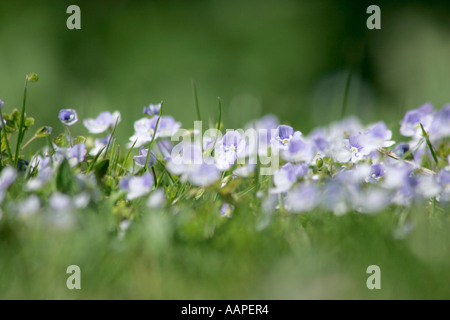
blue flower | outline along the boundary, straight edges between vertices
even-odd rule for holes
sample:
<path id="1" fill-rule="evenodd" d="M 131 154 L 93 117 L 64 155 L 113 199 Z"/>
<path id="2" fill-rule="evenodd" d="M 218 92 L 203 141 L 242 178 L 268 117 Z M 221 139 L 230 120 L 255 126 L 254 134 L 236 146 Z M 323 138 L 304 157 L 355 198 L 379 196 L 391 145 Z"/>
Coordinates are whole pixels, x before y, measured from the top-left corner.
<path id="1" fill-rule="evenodd" d="M 126 196 L 126 200 L 132 200 L 143 196 L 149 193 L 152 189 L 154 185 L 154 180 L 153 175 L 148 172 L 141 176 L 137 176 L 125 177 L 120 180 L 119 184 L 119 188 L 127 193 Z"/>
<path id="2" fill-rule="evenodd" d="M 291 163 L 287 163 L 282 166 L 279 170 L 274 173 L 273 178 L 273 182 L 276 187 L 269 192 L 274 193 L 279 193 L 288 191 L 297 181 L 301 177 L 306 175 L 309 170 L 307 165 L 303 164 L 295 165 Z"/>
<path id="3" fill-rule="evenodd" d="M 297 135 L 295 135 L 290 141 L 286 148 L 281 150 L 281 155 L 284 160 L 292 162 L 310 162 L 314 158 L 315 154 L 313 145 L 308 141 Z"/>
<path id="4" fill-rule="evenodd" d="M 153 119 L 143 118 L 135 122 L 134 125 L 135 134 L 129 138 L 130 142 L 133 143 L 137 140 L 135 147 L 139 147 L 146 143 L 151 141 L 154 134 L 155 134 L 155 129 L 157 120 L 157 116 L 152 118 Z"/>
<path id="5" fill-rule="evenodd" d="M 102 148 L 105 148 L 102 152 L 106 151 L 106 147 L 110 139 L 110 134 L 109 134 L 104 138 L 99 138 L 94 140 L 94 147 L 90 150 L 89 155 L 94 156 L 95 156 L 99 153 Z"/>
<path id="6" fill-rule="evenodd" d="M 257 131 L 258 141 L 260 148 L 260 153 L 265 150 L 274 136 L 273 132 L 275 132 L 279 125 L 279 120 L 275 115 L 269 114 L 257 120 L 249 123 L 245 126 L 245 129 L 249 129 L 253 128 Z"/>
<path id="7" fill-rule="evenodd" d="M 281 149 L 287 149 L 291 140 L 294 136 L 297 137 L 301 136 L 303 134 L 299 131 L 294 131 L 294 130 L 291 126 L 285 125 L 280 125 L 276 130 L 275 136 L 272 140 L 272 142 L 275 142 L 275 146 L 277 146 Z"/>
<path id="8" fill-rule="evenodd" d="M 188 172 L 187 176 L 187 180 L 191 183 L 196 186 L 201 186 L 203 187 L 208 186 L 220 179 L 220 173 L 214 165 L 210 164 L 203 163 L 201 164 L 192 166 Z"/>
<path id="9" fill-rule="evenodd" d="M 349 193 L 343 184 L 337 180 L 333 179 L 327 183 L 324 187 L 322 200 L 321 206 L 328 210 L 333 211 L 334 214 L 338 216 L 344 215 L 348 211 Z"/>
<path id="10" fill-rule="evenodd" d="M 147 107 L 144 107 L 143 112 L 143 114 L 147 115 L 151 117 L 155 115 L 158 115 L 160 111 L 161 105 L 162 104 L 151 104 Z"/>
<path id="11" fill-rule="evenodd" d="M 237 167 L 233 172 L 233 175 L 240 177 L 248 177 L 252 174 L 254 173 L 256 166 L 255 164 L 249 163 L 242 166 Z"/>
<path id="12" fill-rule="evenodd" d="M 318 155 L 322 157 L 327 155 L 330 150 L 330 142 L 329 142 L 326 134 L 326 130 L 322 128 L 319 128 L 314 130 L 308 135 L 308 140 L 312 142 L 311 143 L 315 151 Z"/>
<path id="13" fill-rule="evenodd" d="M 215 156 L 216 164 L 217 168 L 221 171 L 225 171 L 229 169 L 233 166 L 239 156 L 240 159 L 244 156 L 245 150 L 245 141 L 239 132 L 235 130 L 229 130 L 223 137 L 221 141 L 216 144 L 215 149 Z"/>
<path id="14" fill-rule="evenodd" d="M 176 121 L 172 116 L 161 116 L 160 121 L 158 125 L 157 137 L 160 138 L 168 138 L 172 137 L 181 126 L 181 123 Z M 153 118 L 157 119 L 157 116 Z"/>
<path id="15" fill-rule="evenodd" d="M 11 167 L 4 167 L 0 175 L 0 203 L 3 201 L 7 188 L 12 185 L 12 184 L 15 180 L 17 176 L 17 173 L 15 169 Z"/>
<path id="16" fill-rule="evenodd" d="M 355 192 L 351 198 L 352 204 L 355 210 L 362 213 L 375 213 L 380 211 L 384 209 L 390 202 L 390 196 L 387 191 L 382 189 L 373 187 L 366 190 L 358 190 L 358 192 Z"/>
<path id="17" fill-rule="evenodd" d="M 430 139 L 434 141 L 445 138 L 450 136 L 450 104 L 447 104 L 439 111 L 434 115 L 433 120 L 431 124 L 430 131 Z"/>
<path id="18" fill-rule="evenodd" d="M 412 166 L 402 163 L 395 163 L 392 165 L 386 166 L 385 170 L 384 179 L 382 186 L 392 191 L 394 195 L 393 194 L 392 202 L 399 205 L 403 205 L 408 206 L 411 202 L 412 197 L 415 195 L 415 188 L 417 184 L 417 178 L 412 176 L 413 168 Z"/>
<path id="19" fill-rule="evenodd" d="M 2 109 L 4 105 L 4 100 L 3 102 L 0 98 L 0 109 Z"/>
<path id="20" fill-rule="evenodd" d="M 162 207 L 166 202 L 166 197 L 163 189 L 161 188 L 159 188 L 157 189 L 151 193 L 148 199 L 146 204 L 148 208 L 154 209 Z"/>
<path id="21" fill-rule="evenodd" d="M 384 122 L 380 121 L 371 126 L 365 131 L 362 133 L 358 133 L 354 134 L 349 137 L 348 142 L 347 148 L 350 152 L 350 161 L 354 163 L 364 159 L 379 148 L 392 146 L 395 142 L 390 140 L 392 136 L 392 132 L 388 130 Z"/>
<path id="22" fill-rule="evenodd" d="M 129 139 L 132 144 L 137 140 L 135 147 L 139 147 L 146 143 L 151 141 L 154 134 L 156 134 L 155 139 L 168 137 L 172 137 L 181 126 L 181 122 L 176 122 L 173 117 L 169 116 L 162 116 L 160 119 L 157 132 L 155 133 L 156 124 L 158 120 L 158 117 L 152 117 L 151 119 L 143 118 L 135 122 L 134 126 L 135 134 Z"/>
<path id="23" fill-rule="evenodd" d="M 410 147 L 408 143 L 402 142 L 396 145 L 394 149 L 394 153 L 400 157 L 403 157 L 410 149 Z"/>
<path id="24" fill-rule="evenodd" d="M 225 217 L 226 217 L 230 218 L 234 210 L 234 206 L 229 204 L 225 202 L 226 203 L 223 203 L 220 209 L 220 216 Z"/>
<path id="25" fill-rule="evenodd" d="M 450 170 L 443 168 L 439 173 L 437 178 L 440 185 L 442 189 L 442 192 L 438 199 L 440 201 L 449 201 L 450 203 Z M 449 155 L 449 159 L 450 161 L 450 157 Z"/>
<path id="26" fill-rule="evenodd" d="M 294 213 L 300 213 L 310 211 L 316 207 L 320 201 L 320 193 L 317 187 L 313 184 L 301 184 L 288 193 L 285 204 L 286 209 Z"/>
<path id="27" fill-rule="evenodd" d="M 199 165 L 203 163 L 203 159 L 202 150 L 197 146 L 191 143 L 185 142 L 181 142 L 175 146 L 172 150 L 170 158 L 166 165 L 166 169 L 171 173 L 178 176 L 182 176 L 183 180 L 187 180 L 187 175 L 194 165 Z"/>
<path id="28" fill-rule="evenodd" d="M 84 143 L 78 143 L 72 147 L 68 148 L 66 155 L 68 160 L 71 167 L 75 166 L 80 163 L 83 162 L 86 154 L 86 147 Z"/>
<path id="29" fill-rule="evenodd" d="M 73 227 L 77 221 L 75 212 L 71 197 L 67 195 L 62 193 L 57 192 L 53 193 L 49 199 L 49 206 L 52 210 L 45 220 L 48 224 L 54 227 L 61 229 L 68 229 Z"/>
<path id="30" fill-rule="evenodd" d="M 147 157 L 148 153 L 148 149 L 144 147 L 141 147 L 138 156 L 134 156 L 133 159 L 136 165 L 140 167 L 144 167 Z M 150 154 L 148 165 L 148 167 L 150 167 L 154 165 L 156 161 L 156 157 L 153 151 L 153 149 Z"/>
<path id="31" fill-rule="evenodd" d="M 166 169 L 172 174 L 182 177 L 179 179 L 183 182 L 188 181 L 196 186 L 208 186 L 220 179 L 220 174 L 216 166 L 205 159 L 203 157 L 201 149 L 197 146 L 191 143 L 181 142 L 173 148 L 171 156 L 166 165 Z"/>
<path id="32" fill-rule="evenodd" d="M 384 174 L 384 171 L 381 163 L 377 163 L 372 165 L 370 170 L 370 175 L 366 177 L 365 181 L 369 183 L 374 183 L 378 181 Z"/>
<path id="33" fill-rule="evenodd" d="M 72 204 L 71 197 L 67 195 L 62 193 L 56 192 L 57 193 L 53 193 L 49 200 L 49 204 L 52 209 L 56 211 L 65 211 L 72 207 Z"/>
<path id="34" fill-rule="evenodd" d="M 20 219 L 25 219 L 29 218 L 33 216 L 40 210 L 41 204 L 40 200 L 38 196 L 34 194 L 32 194 L 27 198 L 23 200 L 16 205 L 17 214 Z"/>
<path id="35" fill-rule="evenodd" d="M 78 122 L 78 117 L 77 112 L 73 109 L 63 109 L 61 110 L 60 111 L 58 117 L 61 122 L 65 125 L 67 126 L 71 126 Z"/>
<path id="36" fill-rule="evenodd" d="M 403 120 L 399 123 L 401 124 L 400 132 L 403 136 L 416 137 L 420 137 L 422 133 L 421 134 L 420 122 L 427 131 L 431 125 L 432 117 L 433 107 L 430 103 L 426 103 L 426 104 L 416 109 L 408 111 L 405 115 Z"/>
<path id="37" fill-rule="evenodd" d="M 334 177 L 334 179 L 342 184 L 348 188 L 359 187 L 364 183 L 366 177 L 370 175 L 371 167 L 365 163 L 359 163 L 355 165 L 350 169 L 344 169 L 338 172 Z"/>
<path id="38" fill-rule="evenodd" d="M 73 167 L 84 161 L 84 160 L 86 153 L 86 147 L 84 143 L 79 143 L 71 147 L 65 148 L 61 148 L 56 146 L 54 147 L 56 152 L 53 156 L 53 162 L 57 163 L 61 163 L 65 157 L 68 161 L 71 167 Z"/>
<path id="39" fill-rule="evenodd" d="M 420 175 L 417 177 L 417 181 L 416 190 L 417 194 L 421 196 L 425 199 L 429 199 L 433 198 L 437 196 L 441 193 L 442 189 L 435 175 Z"/>
<path id="40" fill-rule="evenodd" d="M 364 148 L 363 141 L 363 136 L 360 132 L 349 137 L 348 144 L 348 148 L 350 152 L 351 156 L 351 162 L 355 163 L 361 160 L 365 159 L 366 156 L 370 153 L 369 150 L 365 150 Z"/>
<path id="41" fill-rule="evenodd" d="M 35 191 L 39 190 L 51 179 L 53 174 L 52 159 L 48 156 L 43 157 L 39 155 L 33 157 L 29 165 L 34 169 L 32 170 L 37 170 L 37 176 L 29 179 L 24 188 L 28 191 Z M 53 157 L 53 161 L 59 155 L 58 151 Z"/>
<path id="42" fill-rule="evenodd" d="M 368 128 L 364 133 L 366 137 L 366 145 L 370 146 L 372 152 L 373 151 L 378 148 L 383 147 L 389 147 L 395 144 L 395 142 L 391 140 L 392 136 L 392 131 L 388 129 L 386 125 L 383 121 L 379 121 L 373 125 Z"/>
<path id="43" fill-rule="evenodd" d="M 94 119 L 93 118 L 85 119 L 83 122 L 84 126 L 88 129 L 89 133 L 91 133 L 96 134 L 101 133 L 115 126 L 116 122 L 120 122 L 121 118 L 120 112 L 116 111 L 115 112 L 111 114 L 111 112 L 104 112 L 100 113 L 98 117 Z"/>

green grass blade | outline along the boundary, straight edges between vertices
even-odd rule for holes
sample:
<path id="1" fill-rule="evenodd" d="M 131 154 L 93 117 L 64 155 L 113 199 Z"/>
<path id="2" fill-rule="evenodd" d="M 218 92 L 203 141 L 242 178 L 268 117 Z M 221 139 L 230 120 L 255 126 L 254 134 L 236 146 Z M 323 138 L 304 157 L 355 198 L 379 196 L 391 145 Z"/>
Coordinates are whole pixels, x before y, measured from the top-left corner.
<path id="1" fill-rule="evenodd" d="M 198 98 L 196 86 L 194 80 L 192 80 L 192 88 L 194 99 L 195 109 L 196 107 L 197 119 L 199 121 L 201 121 L 201 116 L 200 111 Z"/>
<path id="2" fill-rule="evenodd" d="M 151 167 L 151 168 L 154 178 L 154 183 L 155 189 L 156 189 L 158 185 L 158 181 L 155 169 L 154 170 L 154 166 Z"/>
<path id="3" fill-rule="evenodd" d="M 160 164 L 163 168 L 164 172 L 166 172 L 172 184 L 175 184 L 175 180 L 174 182 L 173 178 L 166 168 L 162 161 L 158 159 L 156 159 L 159 164 L 160 162 Z"/>
<path id="4" fill-rule="evenodd" d="M 122 162 L 121 168 L 119 172 L 119 176 L 121 176 L 123 174 L 124 168 L 131 152 L 135 145 L 136 145 L 137 141 L 137 138 L 129 149 L 123 161 Z"/>
<path id="5" fill-rule="evenodd" d="M 116 122 L 111 133 L 110 138 L 107 144 L 105 152 L 105 155 L 107 155 L 109 148 L 115 132 L 117 126 L 119 121 L 119 116 L 116 120 Z"/>
<path id="6" fill-rule="evenodd" d="M 344 94 L 341 112 L 341 119 L 344 118 L 345 115 L 347 110 L 348 101 L 348 97 L 350 86 L 352 75 L 352 70 L 351 68 L 348 74 L 345 86 Z"/>
<path id="7" fill-rule="evenodd" d="M 106 147 L 102 147 L 104 148 L 101 148 L 99 152 L 96 155 L 90 164 L 86 172 L 87 175 L 92 169 L 100 156 L 101 155 L 103 151 Z"/>
<path id="8" fill-rule="evenodd" d="M 116 157 L 115 157 L 112 165 L 112 169 L 114 173 L 117 171 L 118 162 L 119 162 L 121 154 L 121 150 L 120 145 L 118 145 L 118 149 Z"/>
<path id="9" fill-rule="evenodd" d="M 421 122 L 420 124 L 420 128 L 421 126 L 422 133 L 427 143 L 429 149 L 436 164 L 438 164 L 438 160 L 433 147 L 430 140 L 429 139 L 428 133 L 425 131 L 423 126 Z"/>

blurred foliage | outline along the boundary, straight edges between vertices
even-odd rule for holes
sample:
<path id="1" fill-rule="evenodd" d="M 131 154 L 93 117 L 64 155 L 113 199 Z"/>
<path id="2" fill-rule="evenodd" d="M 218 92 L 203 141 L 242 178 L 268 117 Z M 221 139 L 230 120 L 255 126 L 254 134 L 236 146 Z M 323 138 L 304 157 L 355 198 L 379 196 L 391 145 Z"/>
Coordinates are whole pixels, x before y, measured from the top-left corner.
<path id="1" fill-rule="evenodd" d="M 145 209 L 145 204 L 132 204 L 140 213 L 123 238 L 111 213 L 111 202 L 106 200 L 79 213 L 81 223 L 77 229 L 59 230 L 48 225 L 36 226 L 37 217 L 21 221 L 5 218 L 0 225 L 0 299 L 215 299 L 447 299 L 450 294 L 448 283 L 450 279 L 449 232 L 450 223 L 448 214 L 440 210 L 430 215 L 431 210 L 398 208 L 374 215 L 351 213 L 340 217 L 318 210 L 302 215 L 275 215 L 264 229 L 260 226 L 263 216 L 253 211 L 256 202 L 248 193 L 229 219 L 218 214 L 220 204 L 210 199 L 186 202 L 180 209 L 160 210 Z M 74 264 L 81 268 L 81 290 L 66 289 L 67 267 Z M 367 267 L 374 264 L 381 268 L 381 290 L 367 290 Z M 115 205 L 116 215 L 129 215 L 130 208 Z M 406 232 L 412 222 L 415 226 L 412 232 Z"/>

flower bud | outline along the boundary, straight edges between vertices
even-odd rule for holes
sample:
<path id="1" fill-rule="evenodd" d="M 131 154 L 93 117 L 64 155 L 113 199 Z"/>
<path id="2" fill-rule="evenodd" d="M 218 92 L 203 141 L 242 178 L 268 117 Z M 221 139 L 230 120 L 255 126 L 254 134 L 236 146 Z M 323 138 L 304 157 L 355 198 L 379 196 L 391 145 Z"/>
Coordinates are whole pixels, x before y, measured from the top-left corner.
<path id="1" fill-rule="evenodd" d="M 39 138 L 45 137 L 50 135 L 52 131 L 52 127 L 46 126 L 44 126 L 42 127 L 36 131 L 35 136 Z"/>
<path id="2" fill-rule="evenodd" d="M 39 76 L 35 73 L 29 73 L 31 74 L 27 75 L 27 80 L 30 82 L 37 82 L 39 80 Z"/>
<path id="3" fill-rule="evenodd" d="M 319 159 L 316 159 L 316 164 L 317 168 L 321 168 L 323 165 L 323 160 L 321 158 L 317 158 Z"/>

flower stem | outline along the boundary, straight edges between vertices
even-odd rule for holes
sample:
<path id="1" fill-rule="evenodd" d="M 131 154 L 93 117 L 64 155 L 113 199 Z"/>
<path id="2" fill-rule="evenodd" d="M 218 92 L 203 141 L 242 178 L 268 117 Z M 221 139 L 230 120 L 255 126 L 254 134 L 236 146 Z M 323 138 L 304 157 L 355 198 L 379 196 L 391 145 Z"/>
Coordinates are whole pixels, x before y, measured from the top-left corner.
<path id="1" fill-rule="evenodd" d="M 73 147 L 73 141 L 72 136 L 70 130 L 68 126 L 66 126 L 67 131 L 69 136 L 69 142 L 71 147 Z"/>
<path id="2" fill-rule="evenodd" d="M 19 158 L 19 155 L 21 143 L 23 139 L 24 133 L 25 112 L 26 100 L 27 95 L 28 79 L 28 75 L 26 75 L 26 79 L 24 88 L 24 92 L 22 108 L 21 119 L 19 129 L 18 137 L 16 147 L 15 159 L 14 163 L 15 167 L 17 167 Z"/>
<path id="3" fill-rule="evenodd" d="M 407 160 L 405 160 L 401 158 L 393 152 L 392 151 L 381 148 L 377 148 L 377 151 L 387 156 L 397 160 L 402 161 L 421 171 L 422 173 L 430 175 L 434 175 L 437 173 L 436 172 L 420 166 L 411 161 Z"/>
<path id="4" fill-rule="evenodd" d="M 33 141 L 38 137 L 36 136 L 34 136 L 28 140 L 21 148 L 21 152 L 22 151 Z"/>
<path id="5" fill-rule="evenodd" d="M 144 172 L 148 169 L 148 165 L 151 153 L 152 148 L 154 143 L 157 132 L 158 127 L 160 119 L 162 115 L 163 105 L 163 101 L 161 101 L 161 105 L 159 115 L 156 123 L 155 128 L 151 141 L 149 145 L 148 151 L 144 168 Z"/>
<path id="6" fill-rule="evenodd" d="M 119 121 L 119 118 L 117 118 L 114 126 L 111 132 L 110 137 L 107 144 L 105 151 L 105 157 L 106 157 L 112 141 L 115 131 Z"/>

